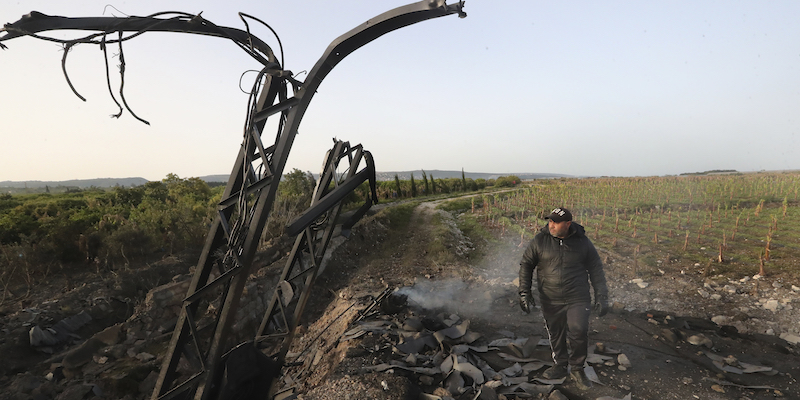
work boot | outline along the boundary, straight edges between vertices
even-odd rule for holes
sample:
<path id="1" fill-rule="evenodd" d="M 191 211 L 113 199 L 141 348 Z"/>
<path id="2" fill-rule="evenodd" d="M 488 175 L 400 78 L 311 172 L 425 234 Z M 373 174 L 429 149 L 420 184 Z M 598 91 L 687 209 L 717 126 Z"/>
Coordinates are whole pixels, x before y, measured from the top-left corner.
<path id="1" fill-rule="evenodd" d="M 542 377 L 546 379 L 553 379 L 551 380 L 566 378 L 568 371 L 566 366 L 557 364 L 549 368 L 543 372 Z"/>
<path id="2" fill-rule="evenodd" d="M 587 379 L 582 371 L 582 368 L 578 367 L 578 368 L 573 369 L 570 373 L 571 380 L 573 381 L 578 389 L 584 391 L 589 389 L 592 387 L 592 383 Z"/>

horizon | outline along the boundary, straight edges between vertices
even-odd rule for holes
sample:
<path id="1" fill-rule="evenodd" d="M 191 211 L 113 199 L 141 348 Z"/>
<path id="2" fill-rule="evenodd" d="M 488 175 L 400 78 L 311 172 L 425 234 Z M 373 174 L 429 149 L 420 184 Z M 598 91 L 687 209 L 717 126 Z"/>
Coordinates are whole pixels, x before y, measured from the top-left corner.
<path id="1" fill-rule="evenodd" d="M 502 176 L 520 176 L 520 180 L 549 179 L 557 178 L 578 179 L 603 178 L 629 178 L 652 177 L 667 177 L 701 175 L 730 174 L 775 173 L 789 173 L 800 172 L 800 169 L 794 170 L 776 170 L 742 171 L 727 169 L 715 169 L 713 170 L 684 172 L 679 174 L 636 176 L 638 175 L 616 176 L 580 176 L 556 173 L 524 172 L 510 172 L 504 173 L 463 171 L 468 178 L 473 179 L 468 175 Z M 0 188 L 20 188 L 16 186 L 4 186 L 10 184 L 18 185 L 30 183 L 39 185 L 32 188 L 40 187 L 44 184 L 76 183 L 94 181 L 109 181 L 142 180 L 148 182 L 161 181 L 166 178 L 156 179 L 149 179 L 139 176 L 131 176 L 129 177 L 110 177 L 80 178 L 60 180 L 22 180 L 18 181 L 4 180 L 0 181 Z M 450 175 L 461 175 L 461 170 L 447 170 L 425 169 L 423 170 L 393 171 L 375 171 L 379 181 L 385 181 L 392 180 L 394 174 L 398 174 L 401 180 L 405 180 L 409 178 L 408 174 L 425 171 L 428 176 L 439 177 L 433 176 L 433 172 L 444 173 L 446 179 Z M 217 177 L 221 178 L 229 176 L 226 174 L 212 174 L 208 175 L 179 177 L 183 179 L 199 178 L 209 183 L 226 183 L 228 180 L 209 180 Z M 540 176 L 535 178 L 522 178 L 531 175 Z M 383 175 L 392 175 L 387 178 L 379 178 Z M 421 174 L 414 177 L 421 179 Z M 316 178 L 318 174 L 311 173 Z M 78 186 L 82 188 L 91 186 Z M 109 185 L 104 187 L 110 187 L 114 185 Z"/>

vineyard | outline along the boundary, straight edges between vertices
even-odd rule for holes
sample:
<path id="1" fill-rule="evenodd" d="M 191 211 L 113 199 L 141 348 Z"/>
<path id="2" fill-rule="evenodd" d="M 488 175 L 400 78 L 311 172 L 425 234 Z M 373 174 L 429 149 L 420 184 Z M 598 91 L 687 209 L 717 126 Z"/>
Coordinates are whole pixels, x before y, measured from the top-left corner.
<path id="1" fill-rule="evenodd" d="M 671 270 L 686 274 L 721 275 L 738 279 L 755 275 L 784 275 L 794 277 L 800 276 L 800 205 L 798 201 L 800 174 L 795 172 L 694 176 L 541 180 L 514 191 L 474 198 L 460 205 L 501 230 L 505 236 L 516 235 L 522 244 L 531 239 L 543 222 L 542 217 L 554 207 L 563 206 L 572 210 L 576 222 L 584 226 L 589 237 L 601 248 L 632 259 L 632 275 L 643 277 Z"/>

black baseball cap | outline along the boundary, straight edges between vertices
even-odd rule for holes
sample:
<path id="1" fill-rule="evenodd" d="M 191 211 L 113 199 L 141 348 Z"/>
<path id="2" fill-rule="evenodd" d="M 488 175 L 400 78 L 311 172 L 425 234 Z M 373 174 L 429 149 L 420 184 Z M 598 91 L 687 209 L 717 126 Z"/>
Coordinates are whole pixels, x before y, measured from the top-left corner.
<path id="1" fill-rule="evenodd" d="M 561 207 L 552 210 L 551 214 L 550 214 L 544 218 L 551 220 L 555 222 L 572 221 L 572 214 L 568 209 Z"/>

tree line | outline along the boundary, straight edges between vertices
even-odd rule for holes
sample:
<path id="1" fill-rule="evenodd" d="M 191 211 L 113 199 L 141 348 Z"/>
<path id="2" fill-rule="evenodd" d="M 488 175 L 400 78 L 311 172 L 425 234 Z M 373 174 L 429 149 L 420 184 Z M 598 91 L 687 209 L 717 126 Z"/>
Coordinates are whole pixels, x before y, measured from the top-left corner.
<path id="1" fill-rule="evenodd" d="M 423 170 L 421 176 L 417 178 L 412 172 L 407 179 L 402 179 L 397 173 L 392 181 L 377 181 L 377 194 L 380 199 L 398 199 L 432 195 L 447 194 L 463 192 L 472 192 L 482 190 L 488 187 L 510 187 L 518 185 L 521 181 L 519 177 L 512 175 L 499 177 L 495 179 L 478 179 L 466 178 L 462 169 L 462 178 L 436 178 Z"/>
<path id="2" fill-rule="evenodd" d="M 186 251 L 199 251 L 214 218 L 225 186 L 212 186 L 198 178 L 182 178 L 170 173 L 165 179 L 131 187 L 116 187 L 107 190 L 92 188 L 61 193 L 41 193 L 16 195 L 0 194 L 0 286 L 23 279 L 30 287 L 52 271 L 75 265 L 90 265 L 99 272 L 129 267 L 157 258 Z M 513 186 L 521 181 L 514 176 L 491 179 L 439 179 L 424 173 L 419 179 L 409 175 L 409 179 L 377 182 L 377 193 L 381 199 L 395 199 L 480 190 L 488 186 Z M 263 237 L 264 241 L 283 235 L 284 228 L 309 206 L 316 183 L 313 175 L 296 169 L 284 175 Z M 365 183 L 345 199 L 345 208 L 362 204 L 369 192 L 369 184 Z"/>

